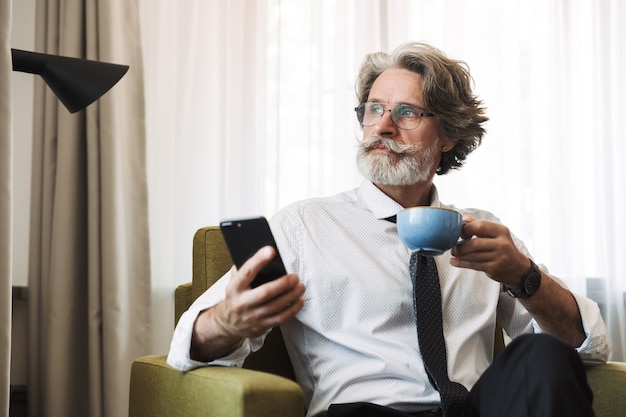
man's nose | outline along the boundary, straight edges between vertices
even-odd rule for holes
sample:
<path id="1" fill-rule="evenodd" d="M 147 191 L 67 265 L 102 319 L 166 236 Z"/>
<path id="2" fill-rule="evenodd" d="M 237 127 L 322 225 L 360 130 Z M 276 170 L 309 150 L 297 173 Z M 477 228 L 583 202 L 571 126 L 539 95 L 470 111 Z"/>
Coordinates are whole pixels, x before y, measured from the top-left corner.
<path id="1" fill-rule="evenodd" d="M 381 136 L 392 136 L 397 133 L 398 129 L 391 116 L 391 111 L 386 109 L 381 117 L 375 125 L 376 133 Z"/>

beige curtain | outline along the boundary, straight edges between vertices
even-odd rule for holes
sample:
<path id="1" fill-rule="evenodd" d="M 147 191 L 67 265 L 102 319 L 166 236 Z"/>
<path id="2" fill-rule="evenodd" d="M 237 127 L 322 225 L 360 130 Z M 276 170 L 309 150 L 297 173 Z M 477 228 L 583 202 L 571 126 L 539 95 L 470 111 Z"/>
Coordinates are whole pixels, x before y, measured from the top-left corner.
<path id="1" fill-rule="evenodd" d="M 11 95 L 10 78 L 12 69 L 11 64 L 10 38 L 11 30 L 11 0 L 0 0 L 0 415 L 9 416 L 11 337 L 11 280 L 12 204 L 12 130 Z"/>
<path id="2" fill-rule="evenodd" d="M 150 279 L 147 207 L 142 53 L 140 48 L 137 5 L 135 0 L 84 1 L 37 0 L 36 32 L 36 50 L 48 53 L 130 65 L 130 71 L 109 93 L 83 111 L 71 115 L 42 83 L 36 83 L 35 92 L 32 197 L 29 282 L 30 294 L 29 414 L 34 417 L 103 416 L 119 417 L 127 414 L 130 367 L 134 358 L 147 353 L 150 340 Z"/>

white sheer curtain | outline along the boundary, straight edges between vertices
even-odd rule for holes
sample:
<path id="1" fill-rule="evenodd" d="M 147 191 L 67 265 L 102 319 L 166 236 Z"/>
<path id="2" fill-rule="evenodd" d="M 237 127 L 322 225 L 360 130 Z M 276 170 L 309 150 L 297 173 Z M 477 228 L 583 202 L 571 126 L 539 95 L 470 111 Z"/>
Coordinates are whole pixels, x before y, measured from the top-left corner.
<path id="1" fill-rule="evenodd" d="M 534 0 L 499 2 L 488 0 L 413 1 L 409 0 L 241 0 L 226 2 L 199 0 L 165 1 L 143 0 L 142 17 L 145 52 L 153 273 L 154 321 L 163 324 L 153 338 L 155 350 L 166 351 L 172 327 L 172 293 L 174 286 L 191 278 L 191 239 L 195 229 L 234 215 L 271 214 L 291 201 L 307 197 L 332 194 L 357 185 L 360 180 L 354 167 L 355 139 L 359 132 L 353 118 L 355 73 L 365 53 L 390 49 L 407 40 L 427 41 L 469 64 L 478 94 L 484 99 L 490 118 L 487 137 L 462 170 L 436 179 L 444 201 L 463 207 L 481 207 L 495 212 L 527 245 L 536 258 L 575 290 L 590 295 L 600 303 L 614 336 L 614 360 L 626 360 L 626 343 L 624 315 L 626 229 L 622 215 L 626 210 L 625 169 L 618 159 L 624 154 L 624 134 L 619 123 L 626 111 L 626 88 L 620 74 L 626 73 L 625 5 L 619 0 L 597 2 L 566 0 Z"/>

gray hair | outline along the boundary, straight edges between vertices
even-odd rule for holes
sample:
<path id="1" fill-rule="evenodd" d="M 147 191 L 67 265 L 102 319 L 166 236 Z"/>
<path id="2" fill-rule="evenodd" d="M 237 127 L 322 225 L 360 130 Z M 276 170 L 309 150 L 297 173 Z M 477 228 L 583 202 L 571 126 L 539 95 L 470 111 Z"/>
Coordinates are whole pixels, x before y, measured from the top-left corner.
<path id="1" fill-rule="evenodd" d="M 381 73 L 390 68 L 406 69 L 422 76 L 423 99 L 428 111 L 435 114 L 439 133 L 444 137 L 455 142 L 455 147 L 450 151 L 444 153 L 436 173 L 440 175 L 447 173 L 450 169 L 457 169 L 462 166 L 468 154 L 479 146 L 485 133 L 483 123 L 487 121 L 481 101 L 472 92 L 472 79 L 466 63 L 448 58 L 442 51 L 424 43 L 412 42 L 401 45 L 389 54 L 382 52 L 368 54 L 361 66 L 356 83 L 356 92 L 359 103 L 367 102 L 372 85 Z"/>

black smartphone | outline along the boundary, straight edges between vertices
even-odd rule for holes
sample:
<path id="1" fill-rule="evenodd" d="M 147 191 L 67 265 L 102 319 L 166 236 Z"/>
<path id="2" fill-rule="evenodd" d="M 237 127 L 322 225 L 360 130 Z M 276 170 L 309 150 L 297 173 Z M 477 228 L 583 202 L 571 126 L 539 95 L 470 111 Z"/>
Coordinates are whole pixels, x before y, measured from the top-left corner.
<path id="1" fill-rule="evenodd" d="M 276 254 L 272 261 L 261 270 L 251 284 L 252 289 L 287 274 L 286 270 L 276 244 L 267 220 L 263 217 L 251 217 L 245 218 L 220 221 L 220 228 L 234 263 L 238 269 L 262 247 L 269 245 L 274 247 Z"/>

